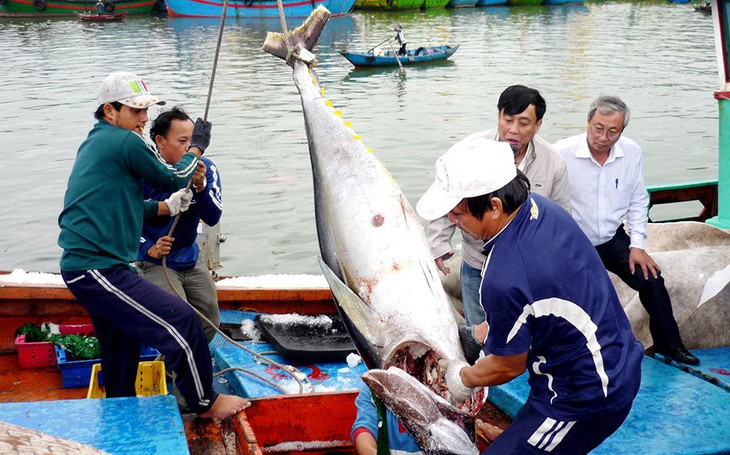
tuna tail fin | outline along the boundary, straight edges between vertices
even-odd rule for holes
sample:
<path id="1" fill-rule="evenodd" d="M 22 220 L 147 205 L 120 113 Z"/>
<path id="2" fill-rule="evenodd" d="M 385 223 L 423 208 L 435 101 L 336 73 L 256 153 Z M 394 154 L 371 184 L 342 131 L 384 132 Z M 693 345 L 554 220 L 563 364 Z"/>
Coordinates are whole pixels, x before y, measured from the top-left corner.
<path id="1" fill-rule="evenodd" d="M 271 54 L 286 60 L 288 59 L 290 52 L 299 52 L 302 48 L 311 52 L 317 42 L 324 27 L 332 14 L 323 6 L 321 5 L 314 10 L 303 24 L 285 35 L 277 32 L 268 32 L 267 37 L 263 46 L 263 50 Z"/>

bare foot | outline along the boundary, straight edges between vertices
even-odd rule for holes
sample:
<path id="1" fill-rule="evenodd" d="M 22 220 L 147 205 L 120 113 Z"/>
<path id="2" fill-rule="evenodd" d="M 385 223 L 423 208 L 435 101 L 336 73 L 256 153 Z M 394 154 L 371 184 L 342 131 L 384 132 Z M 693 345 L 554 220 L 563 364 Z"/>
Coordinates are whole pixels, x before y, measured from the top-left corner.
<path id="1" fill-rule="evenodd" d="M 493 425 L 487 423 L 479 419 L 476 420 L 477 431 L 477 435 L 483 438 L 486 442 L 490 443 L 500 435 L 501 435 L 504 430 L 497 427 Z"/>
<path id="2" fill-rule="evenodd" d="M 251 404 L 247 399 L 233 395 L 228 395 L 220 394 L 207 412 L 199 415 L 200 418 L 208 418 L 223 419 L 233 415 L 249 407 Z"/>

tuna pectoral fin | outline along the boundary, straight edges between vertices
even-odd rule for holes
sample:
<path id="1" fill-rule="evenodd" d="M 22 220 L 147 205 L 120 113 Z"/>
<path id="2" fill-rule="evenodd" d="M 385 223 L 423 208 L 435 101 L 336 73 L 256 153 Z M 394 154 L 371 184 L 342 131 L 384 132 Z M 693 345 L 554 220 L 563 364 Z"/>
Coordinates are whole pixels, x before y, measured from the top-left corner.
<path id="1" fill-rule="evenodd" d="M 473 417 L 459 410 L 404 371 L 398 368 L 392 367 L 387 370 L 372 369 L 363 374 L 362 379 L 370 388 L 400 420 L 416 440 L 426 455 L 444 454 L 475 455 L 480 452 L 475 443 L 476 437 Z"/>
<path id="2" fill-rule="evenodd" d="M 376 325 L 369 322 L 373 319 L 372 310 L 346 285 L 324 261 L 321 257 L 318 257 L 319 263 L 323 273 L 338 304 L 343 311 L 360 333 L 369 343 L 375 346 L 380 345 L 377 341 L 379 337 L 376 329 Z"/>
<path id="3" fill-rule="evenodd" d="M 262 50 L 286 60 L 290 51 L 296 51 L 302 48 L 311 51 L 316 43 L 331 14 L 324 6 L 320 5 L 310 15 L 303 25 L 290 32 L 285 35 L 280 33 L 268 32 L 267 37 Z"/>

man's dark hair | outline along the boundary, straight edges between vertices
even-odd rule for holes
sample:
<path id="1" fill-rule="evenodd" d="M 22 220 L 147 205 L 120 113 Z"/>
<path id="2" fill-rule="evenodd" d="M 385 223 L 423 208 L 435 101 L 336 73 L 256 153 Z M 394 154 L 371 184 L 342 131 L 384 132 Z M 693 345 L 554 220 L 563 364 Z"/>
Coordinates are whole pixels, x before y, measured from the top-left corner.
<path id="1" fill-rule="evenodd" d="M 502 201 L 503 211 L 509 215 L 515 211 L 526 201 L 530 188 L 530 183 L 527 177 L 521 171 L 517 170 L 517 174 L 515 178 L 503 187 L 491 193 L 466 199 L 469 212 L 476 218 L 481 220 L 487 211 L 493 208 L 491 199 L 496 197 Z"/>
<path id="2" fill-rule="evenodd" d="M 169 131 L 173 120 L 192 120 L 186 112 L 181 108 L 176 106 L 168 111 L 160 113 L 155 120 L 154 120 L 150 129 L 150 136 L 153 141 L 155 140 L 156 136 L 160 135 L 164 137 Z"/>
<path id="3" fill-rule="evenodd" d="M 95 119 L 100 120 L 104 118 L 104 113 L 103 109 L 104 105 L 103 104 L 99 106 L 98 107 L 94 114 Z M 122 104 L 119 102 L 114 101 L 116 102 L 106 103 L 112 105 L 113 108 L 117 111 L 121 110 Z"/>
<path id="4" fill-rule="evenodd" d="M 507 115 L 517 115 L 524 111 L 531 105 L 535 105 L 536 117 L 538 121 L 542 119 L 546 110 L 546 103 L 544 99 L 540 94 L 538 90 L 521 85 L 513 85 L 503 91 L 498 101 L 498 112 L 503 112 Z"/>

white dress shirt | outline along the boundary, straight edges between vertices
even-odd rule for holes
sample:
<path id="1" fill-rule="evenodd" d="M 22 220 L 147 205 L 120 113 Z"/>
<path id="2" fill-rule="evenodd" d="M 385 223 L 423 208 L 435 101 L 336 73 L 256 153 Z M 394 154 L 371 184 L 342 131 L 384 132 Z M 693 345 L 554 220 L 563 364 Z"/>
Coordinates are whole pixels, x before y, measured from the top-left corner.
<path id="1" fill-rule="evenodd" d="M 572 215 L 594 246 L 608 242 L 626 218 L 632 247 L 644 249 L 647 229 L 649 196 L 644 185 L 641 148 L 632 140 L 622 135 L 612 148 L 606 161 L 601 167 L 591 155 L 587 142 L 587 133 L 557 141 L 555 145 L 565 160 L 568 168 Z"/>

